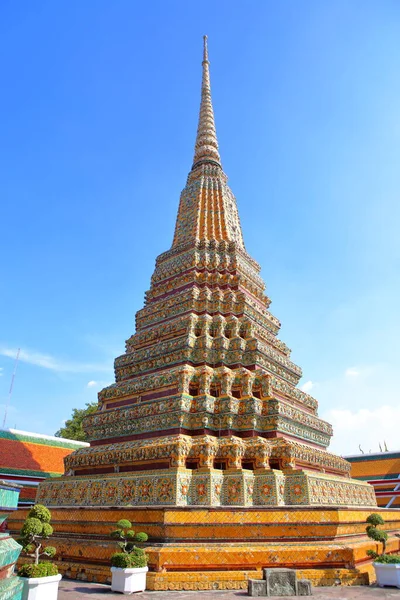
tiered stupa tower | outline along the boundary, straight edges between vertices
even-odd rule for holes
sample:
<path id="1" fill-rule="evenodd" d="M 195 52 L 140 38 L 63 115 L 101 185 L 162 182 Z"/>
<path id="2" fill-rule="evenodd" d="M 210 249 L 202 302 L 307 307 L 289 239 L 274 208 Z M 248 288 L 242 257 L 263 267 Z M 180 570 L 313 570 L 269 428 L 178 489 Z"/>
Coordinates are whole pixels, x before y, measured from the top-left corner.
<path id="1" fill-rule="evenodd" d="M 86 564 L 104 562 L 104 549 L 111 521 L 124 516 L 140 524 L 161 546 L 151 548 L 151 587 L 175 589 L 214 569 L 219 575 L 201 580 L 218 587 L 240 587 L 245 580 L 244 569 L 251 573 L 268 563 L 314 565 L 350 565 L 349 553 L 333 560 L 329 545 L 321 556 L 313 546 L 308 555 L 299 542 L 333 539 L 340 534 L 341 507 L 353 507 L 345 535 L 362 532 L 365 514 L 355 508 L 377 506 L 372 486 L 349 478 L 350 463 L 326 450 L 332 434 L 331 426 L 317 416 L 317 401 L 297 387 L 302 370 L 291 361 L 289 348 L 278 338 L 280 322 L 271 314 L 259 265 L 246 253 L 236 202 L 222 167 L 212 107 L 207 42 L 205 37 L 202 70 L 201 104 L 193 164 L 180 200 L 172 248 L 158 257 L 144 307 L 136 314 L 136 333 L 126 341 L 126 352 L 115 360 L 116 382 L 99 393 L 99 411 L 86 418 L 85 426 L 91 445 L 65 457 L 65 477 L 41 483 L 37 500 L 53 508 L 53 519 L 58 520 L 63 560 L 71 571 L 84 556 Z M 271 543 L 295 542 L 297 550 L 279 555 L 277 547 L 271 559 Z M 220 583 L 223 568 L 232 572 L 223 580 L 231 583 Z M 268 551 L 256 545 L 262 540 L 269 542 Z M 193 540 L 206 546 L 188 547 Z M 78 546 L 70 540 L 81 536 Z M 196 564 L 197 575 L 189 574 Z M 241 550 L 244 542 L 252 546 Z"/>
<path id="2" fill-rule="evenodd" d="M 193 164 L 181 196 L 172 248 L 158 257 L 144 307 L 136 314 L 136 333 L 126 341 L 126 353 L 115 360 L 116 383 L 99 392 L 99 411 L 86 419 L 85 428 L 92 446 L 78 450 L 65 459 L 67 474 L 72 478 L 41 487 L 40 501 L 58 505 L 83 504 L 186 505 L 272 505 L 320 503 L 325 493 L 330 502 L 360 504 L 375 503 L 372 487 L 348 480 L 350 463 L 326 451 L 332 432 L 331 426 L 317 417 L 317 401 L 296 387 L 302 372 L 290 359 L 290 350 L 277 336 L 280 326 L 278 319 L 269 312 L 270 301 L 265 294 L 259 266 L 246 252 L 236 203 L 221 164 L 211 97 L 207 40 L 205 36 L 200 111 Z M 98 495 L 96 480 L 98 476 L 105 491 Z M 121 474 L 104 481 L 103 475 Z"/>

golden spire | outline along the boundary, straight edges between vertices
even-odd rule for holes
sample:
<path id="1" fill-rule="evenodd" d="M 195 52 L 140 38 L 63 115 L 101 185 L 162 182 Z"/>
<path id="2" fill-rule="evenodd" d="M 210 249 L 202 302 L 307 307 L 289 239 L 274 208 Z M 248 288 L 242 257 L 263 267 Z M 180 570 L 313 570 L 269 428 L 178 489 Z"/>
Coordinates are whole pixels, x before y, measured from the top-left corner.
<path id="1" fill-rule="evenodd" d="M 227 178 L 222 169 L 218 148 L 211 97 L 207 40 L 207 36 L 204 36 L 203 67 L 200 111 L 193 165 L 188 177 L 186 185 L 181 195 L 173 243 L 173 247 L 192 244 L 198 241 L 217 241 L 234 242 L 237 247 L 244 250 L 244 245 L 238 212 L 235 198 L 227 183 Z"/>
<path id="2" fill-rule="evenodd" d="M 221 166 L 216 133 L 211 95 L 208 54 L 207 41 L 207 36 L 203 37 L 204 41 L 203 58 L 202 67 L 203 67 L 200 110 L 195 149 L 194 159 L 192 168 L 196 168 L 200 164 L 207 162 L 215 163 Z"/>

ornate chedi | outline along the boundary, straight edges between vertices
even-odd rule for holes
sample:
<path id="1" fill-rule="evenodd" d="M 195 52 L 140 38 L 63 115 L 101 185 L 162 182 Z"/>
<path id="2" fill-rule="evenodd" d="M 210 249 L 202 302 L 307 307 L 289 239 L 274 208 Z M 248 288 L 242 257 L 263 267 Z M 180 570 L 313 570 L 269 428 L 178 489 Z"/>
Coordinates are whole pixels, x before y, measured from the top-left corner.
<path id="1" fill-rule="evenodd" d="M 38 501 L 52 508 L 53 520 L 59 533 L 60 567 L 64 573 L 79 577 L 79 561 L 84 557 L 86 575 L 105 580 L 103 565 L 113 548 L 107 545 L 109 523 L 125 516 L 145 529 L 159 545 L 149 549 L 151 571 L 148 578 L 150 589 L 188 589 L 244 587 L 248 574 L 261 577 L 261 568 L 273 564 L 309 568 L 332 567 L 330 577 L 362 583 L 349 548 L 333 552 L 327 541 L 345 535 L 363 536 L 365 518 L 376 504 L 373 488 L 365 482 L 349 479 L 350 463 L 326 451 L 332 434 L 331 426 L 317 416 L 317 401 L 297 387 L 302 370 L 291 361 L 289 348 L 277 338 L 281 323 L 270 312 L 259 265 L 246 252 L 235 199 L 222 169 L 211 101 L 208 54 L 205 38 L 200 113 L 193 164 L 181 197 L 172 248 L 158 257 L 144 307 L 136 314 L 136 333 L 126 341 L 126 353 L 115 360 L 116 382 L 99 393 L 99 410 L 85 419 L 85 429 L 92 444 L 65 457 L 65 476 L 39 484 Z M 397 520 L 384 517 L 390 529 Z M 322 577 L 301 573 L 320 583 Z M 309 545 L 317 540 L 322 546 Z"/>
<path id="2" fill-rule="evenodd" d="M 269 311 L 270 300 L 265 294 L 259 266 L 246 252 L 236 203 L 221 165 L 211 98 L 207 45 L 205 38 L 200 112 L 193 165 L 181 196 L 172 248 L 159 256 L 144 306 L 136 315 L 136 333 L 126 341 L 126 353 L 115 360 L 116 383 L 99 392 L 99 411 L 86 419 L 85 428 L 92 447 L 80 449 L 65 458 L 66 478 L 40 486 L 39 501 L 53 506 L 88 505 L 185 505 L 232 506 L 314 504 L 375 505 L 375 497 L 369 485 L 349 480 L 350 464 L 326 451 L 332 432 L 331 426 L 318 417 L 316 400 L 296 387 L 302 370 L 291 361 L 289 348 L 277 336 L 281 324 Z"/>

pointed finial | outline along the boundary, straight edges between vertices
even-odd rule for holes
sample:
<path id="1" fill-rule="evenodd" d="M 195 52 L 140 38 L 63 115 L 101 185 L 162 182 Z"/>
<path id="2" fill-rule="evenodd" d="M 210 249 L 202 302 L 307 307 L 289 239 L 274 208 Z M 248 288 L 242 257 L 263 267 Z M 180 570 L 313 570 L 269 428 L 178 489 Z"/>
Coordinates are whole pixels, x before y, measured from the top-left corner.
<path id="1" fill-rule="evenodd" d="M 214 116 L 211 97 L 209 66 L 207 40 L 207 36 L 204 34 L 203 39 L 204 45 L 203 50 L 201 100 L 198 127 L 195 148 L 195 154 L 192 168 L 206 162 L 211 162 L 217 165 L 221 166 L 215 127 Z"/>
<path id="2" fill-rule="evenodd" d="M 209 36 L 205 35 L 203 37 L 204 44 L 203 55 L 203 62 L 208 62 L 208 50 L 207 41 L 208 37 Z"/>
<path id="3" fill-rule="evenodd" d="M 200 109 L 193 164 L 187 180 L 187 184 L 181 196 L 173 243 L 173 247 L 190 244 L 202 240 L 233 242 L 240 248 L 244 250 L 244 245 L 238 212 L 235 199 L 227 184 L 227 178 L 222 169 L 217 140 L 211 94 L 207 39 L 205 34 L 203 40 L 202 80 Z"/>

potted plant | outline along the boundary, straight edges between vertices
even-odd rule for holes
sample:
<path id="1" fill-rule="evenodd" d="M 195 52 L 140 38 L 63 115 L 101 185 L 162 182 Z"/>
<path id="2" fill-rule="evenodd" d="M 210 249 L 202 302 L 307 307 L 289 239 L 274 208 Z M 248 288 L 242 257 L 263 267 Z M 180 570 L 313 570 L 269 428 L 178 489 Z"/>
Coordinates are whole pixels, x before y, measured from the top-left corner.
<path id="1" fill-rule="evenodd" d="M 368 537 L 374 541 L 382 543 L 382 553 L 380 554 L 372 550 L 367 551 L 368 556 L 374 559 L 373 565 L 376 573 L 377 584 L 381 587 L 386 585 L 391 586 L 396 586 L 400 589 L 400 556 L 396 555 L 390 555 L 386 554 L 386 543 L 389 535 L 384 531 L 376 527 L 384 524 L 384 520 L 378 513 L 372 513 L 366 520 L 368 524 L 366 528 Z"/>
<path id="2" fill-rule="evenodd" d="M 128 594 L 133 592 L 144 591 L 146 588 L 147 556 L 144 550 L 134 545 L 137 543 L 142 543 L 148 540 L 147 534 L 142 532 L 136 533 L 132 530 L 132 525 L 130 521 L 126 519 L 121 519 L 117 524 L 117 529 L 110 534 L 113 538 L 118 540 L 117 544 L 121 551 L 112 555 L 111 560 L 111 565 L 112 579 L 111 590 Z"/>
<path id="3" fill-rule="evenodd" d="M 50 562 L 39 562 L 40 556 L 53 557 L 56 553 L 56 549 L 51 546 L 47 546 L 43 545 L 43 541 L 49 538 L 53 534 L 53 529 L 50 524 L 51 518 L 51 513 L 46 507 L 40 504 L 36 504 L 30 510 L 21 530 L 21 535 L 18 541 L 22 546 L 24 554 L 33 558 L 33 563 L 23 564 L 18 571 L 18 575 L 24 580 L 24 586 L 22 600 L 56 600 L 58 593 L 58 586 L 62 576 L 58 574 L 58 569 L 56 565 Z"/>

